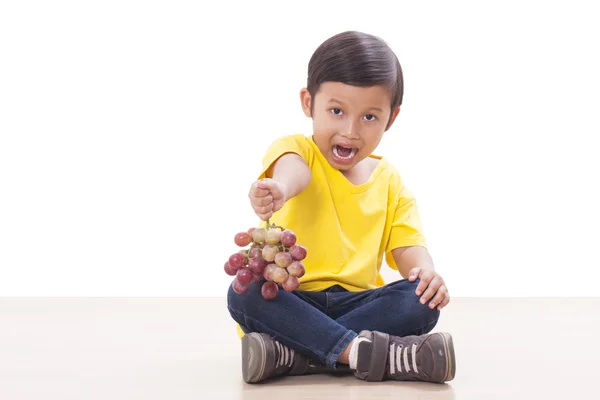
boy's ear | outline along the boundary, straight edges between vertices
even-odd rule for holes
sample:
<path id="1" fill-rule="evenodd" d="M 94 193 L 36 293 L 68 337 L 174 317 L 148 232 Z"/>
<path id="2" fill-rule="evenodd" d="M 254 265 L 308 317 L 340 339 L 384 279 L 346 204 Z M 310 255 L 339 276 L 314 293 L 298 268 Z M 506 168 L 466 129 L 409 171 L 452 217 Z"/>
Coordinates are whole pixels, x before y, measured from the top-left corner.
<path id="1" fill-rule="evenodd" d="M 397 106 L 392 113 L 390 120 L 386 128 L 386 131 L 389 130 L 394 122 L 400 111 L 400 106 Z"/>
<path id="2" fill-rule="evenodd" d="M 308 88 L 303 88 L 300 92 L 301 105 L 304 113 L 308 118 L 312 117 L 311 108 L 312 99 L 310 94 L 307 89 Z"/>

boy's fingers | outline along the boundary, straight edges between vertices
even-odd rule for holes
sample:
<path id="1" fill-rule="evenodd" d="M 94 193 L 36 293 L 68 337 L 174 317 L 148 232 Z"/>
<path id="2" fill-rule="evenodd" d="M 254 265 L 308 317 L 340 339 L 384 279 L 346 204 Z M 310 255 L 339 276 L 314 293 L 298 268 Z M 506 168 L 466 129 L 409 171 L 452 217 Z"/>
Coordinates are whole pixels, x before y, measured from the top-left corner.
<path id="1" fill-rule="evenodd" d="M 259 206 L 253 208 L 257 214 L 267 214 L 272 212 L 273 208 L 273 203 L 271 203 L 266 206 L 258 207 Z"/>
<path id="2" fill-rule="evenodd" d="M 438 289 L 437 292 L 433 298 L 430 302 L 429 306 L 432 310 L 434 308 L 439 304 L 440 304 L 447 295 L 447 290 L 445 285 L 441 285 Z"/>
<path id="3" fill-rule="evenodd" d="M 269 195 L 270 191 L 267 189 L 258 187 L 258 183 L 259 181 L 252 183 L 251 189 L 249 193 L 249 198 L 256 197 L 264 197 L 268 195 Z"/>
<path id="4" fill-rule="evenodd" d="M 265 220 L 265 221 L 269 219 L 273 216 L 273 212 L 269 212 L 265 214 L 263 214 L 263 220 Z"/>
<path id="5" fill-rule="evenodd" d="M 264 179 L 259 180 L 256 182 L 258 190 L 259 189 L 268 190 L 272 190 L 276 185 L 276 181 L 272 179 L 268 178 L 264 178 Z"/>
<path id="6" fill-rule="evenodd" d="M 278 200 L 273 202 L 274 206 L 273 210 L 274 212 L 278 211 L 283 207 L 284 203 L 282 200 Z"/>
<path id="7" fill-rule="evenodd" d="M 449 304 L 450 300 L 450 299 L 449 295 L 445 295 L 447 296 L 445 297 L 437 308 L 439 310 L 440 310 Z"/>
<path id="8" fill-rule="evenodd" d="M 416 292 L 416 296 L 420 296 L 429 285 L 433 277 L 433 272 L 430 270 L 425 270 L 421 272 L 420 277 L 420 281 L 417 287 Z"/>
<path id="9" fill-rule="evenodd" d="M 270 195 L 268 195 L 264 197 L 256 197 L 252 198 L 252 204 L 257 207 L 263 207 L 268 205 L 273 202 L 273 197 Z"/>
<path id="10" fill-rule="evenodd" d="M 266 178 L 257 182 L 257 187 L 262 190 L 268 190 L 272 194 L 274 198 L 279 198 L 283 197 L 283 195 L 281 183 L 273 179 Z"/>
<path id="11" fill-rule="evenodd" d="M 421 303 L 424 304 L 428 302 L 435 294 L 438 290 L 438 289 L 442 284 L 443 283 L 441 279 L 442 278 L 436 277 L 431 280 L 421 299 Z"/>
<path id="12" fill-rule="evenodd" d="M 258 180 L 254 183 L 258 186 L 256 187 L 268 189 L 268 185 L 270 180 L 269 178 L 265 178 Z"/>
<path id="13" fill-rule="evenodd" d="M 265 214 L 259 213 L 257 213 L 257 214 L 261 220 L 266 221 L 270 218 L 271 218 L 273 214 L 274 213 L 270 212 Z"/>
<path id="14" fill-rule="evenodd" d="M 419 276 L 421 269 L 420 267 L 414 267 L 409 273 L 409 280 L 410 282 L 414 282 Z"/>

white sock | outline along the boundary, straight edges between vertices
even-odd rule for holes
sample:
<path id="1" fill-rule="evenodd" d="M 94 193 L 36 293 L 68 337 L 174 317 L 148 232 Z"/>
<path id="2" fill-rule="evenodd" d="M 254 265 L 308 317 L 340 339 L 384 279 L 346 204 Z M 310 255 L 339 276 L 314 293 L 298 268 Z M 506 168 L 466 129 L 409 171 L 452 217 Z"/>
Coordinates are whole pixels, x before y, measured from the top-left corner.
<path id="1" fill-rule="evenodd" d="M 356 370 L 357 365 L 358 353 L 358 346 L 360 342 L 364 341 L 368 341 L 370 340 L 364 337 L 357 337 L 352 346 L 350 350 L 349 359 L 349 365 L 350 369 L 355 370 Z"/>

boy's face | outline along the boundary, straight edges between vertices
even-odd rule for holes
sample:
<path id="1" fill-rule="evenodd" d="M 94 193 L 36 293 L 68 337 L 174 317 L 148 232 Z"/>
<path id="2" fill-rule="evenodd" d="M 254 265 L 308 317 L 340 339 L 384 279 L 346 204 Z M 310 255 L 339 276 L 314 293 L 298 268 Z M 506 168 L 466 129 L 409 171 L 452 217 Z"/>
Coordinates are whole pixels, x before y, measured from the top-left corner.
<path id="1" fill-rule="evenodd" d="M 338 82 L 324 82 L 313 99 L 307 89 L 302 89 L 301 94 L 302 107 L 305 115 L 313 119 L 314 140 L 322 153 L 331 165 L 343 172 L 351 169 L 362 160 L 371 155 L 378 145 L 385 131 L 389 129 L 399 112 L 399 107 L 395 109 L 390 122 L 390 116 L 392 112 L 390 108 L 391 99 L 387 89 L 381 86 L 363 87 L 353 86 Z"/>

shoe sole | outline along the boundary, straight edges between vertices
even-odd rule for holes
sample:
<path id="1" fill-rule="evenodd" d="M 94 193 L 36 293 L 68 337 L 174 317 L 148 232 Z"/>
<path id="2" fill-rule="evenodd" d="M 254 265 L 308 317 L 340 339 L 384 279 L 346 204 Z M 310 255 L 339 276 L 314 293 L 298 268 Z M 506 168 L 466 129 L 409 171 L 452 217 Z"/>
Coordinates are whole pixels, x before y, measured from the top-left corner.
<path id="1" fill-rule="evenodd" d="M 446 362 L 446 374 L 442 382 L 450 381 L 455 378 L 456 365 L 455 361 L 453 340 L 451 335 L 447 333 L 438 333 L 441 335 L 444 345 L 445 356 Z"/>
<path id="2" fill-rule="evenodd" d="M 264 373 L 266 365 L 266 343 L 260 334 L 253 332 L 244 335 L 242 338 L 242 372 L 243 378 L 246 383 L 254 383 L 260 381 Z"/>

